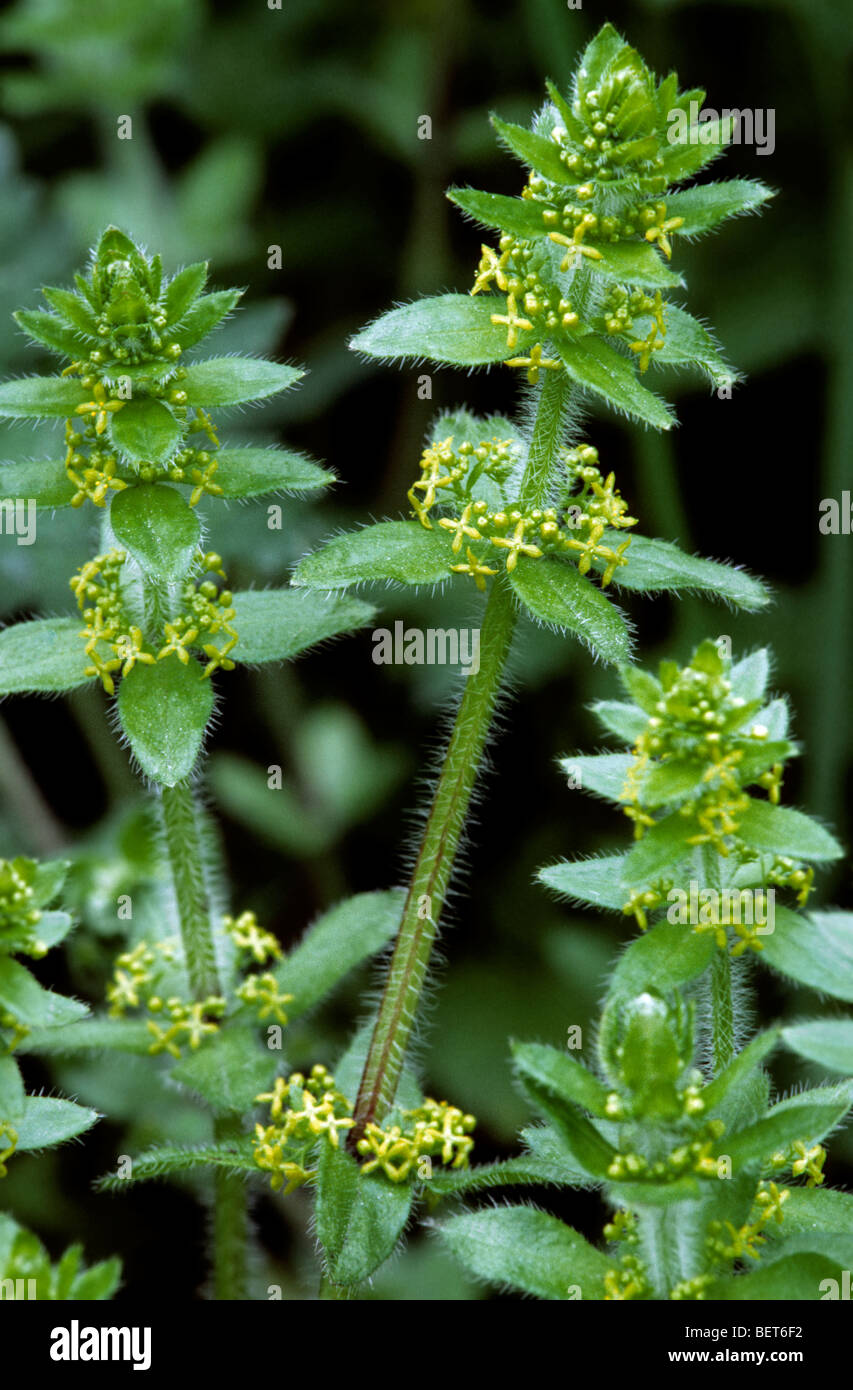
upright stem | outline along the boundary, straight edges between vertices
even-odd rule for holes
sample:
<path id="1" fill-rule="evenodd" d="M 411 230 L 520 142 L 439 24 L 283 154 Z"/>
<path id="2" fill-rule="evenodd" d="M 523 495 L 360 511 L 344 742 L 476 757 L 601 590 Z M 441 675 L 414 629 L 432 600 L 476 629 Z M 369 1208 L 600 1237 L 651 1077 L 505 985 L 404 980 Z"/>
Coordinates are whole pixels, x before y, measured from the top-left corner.
<path id="1" fill-rule="evenodd" d="M 210 915 L 195 801 L 191 787 L 185 784 L 161 788 L 161 803 L 166 842 L 178 913 L 182 941 L 191 990 L 197 1001 L 221 992 Z"/>
<path id="2" fill-rule="evenodd" d="M 718 1076 L 734 1060 L 734 1018 L 732 996 L 731 959 L 728 948 L 715 950 L 711 970 L 711 993 L 714 1075 Z"/>
<path id="3" fill-rule="evenodd" d="M 191 787 L 186 784 L 161 788 L 161 803 L 166 842 L 191 993 L 197 1001 L 223 992 L 217 965 L 208 894 L 204 876 L 202 843 L 199 831 L 197 806 Z M 213 1177 L 214 1193 L 212 1224 L 213 1248 L 213 1287 L 216 1300 L 245 1300 L 247 1283 L 248 1218 L 245 1184 L 240 1179 L 218 1168 Z M 214 1122 L 214 1139 L 223 1140 L 235 1136 L 235 1121 L 218 1117 Z"/>
<path id="4" fill-rule="evenodd" d="M 241 1177 L 218 1167 L 214 1170 L 213 1239 L 214 1269 L 213 1276 L 214 1296 L 217 1301 L 243 1301 L 247 1300 L 249 1231 L 246 1186 Z M 229 1118 L 218 1118 L 214 1125 L 214 1138 L 218 1141 L 230 1139 L 242 1133 L 239 1122 Z"/>
<path id="5" fill-rule="evenodd" d="M 713 1064 L 715 1077 L 732 1062 L 735 1054 L 734 1041 L 735 1036 L 732 994 L 732 965 L 728 947 L 715 949 L 712 959 L 710 977 L 710 992 Z M 704 871 L 704 886 L 716 890 L 718 894 L 722 891 L 724 883 L 721 859 L 713 845 L 707 844 L 702 847 L 702 860 Z"/>
<path id="6" fill-rule="evenodd" d="M 494 582 L 484 613 L 480 644 L 481 662 L 478 672 L 469 676 L 456 717 L 404 906 L 402 917 L 360 1085 L 349 1142 L 354 1147 L 367 1125 L 383 1115 L 393 1102 L 414 1024 L 445 898 L 499 693 L 516 623 L 516 615 L 510 587 L 501 577 Z M 547 498 L 569 398 L 570 384 L 564 373 L 546 374 L 539 396 L 520 500 L 530 507 Z"/>

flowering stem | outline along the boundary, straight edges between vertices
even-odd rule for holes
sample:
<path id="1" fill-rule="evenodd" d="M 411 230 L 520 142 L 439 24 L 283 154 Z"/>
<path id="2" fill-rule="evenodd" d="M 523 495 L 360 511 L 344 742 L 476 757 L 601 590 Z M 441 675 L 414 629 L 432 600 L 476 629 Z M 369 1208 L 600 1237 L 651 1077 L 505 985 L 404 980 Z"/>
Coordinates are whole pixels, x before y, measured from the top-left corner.
<path id="1" fill-rule="evenodd" d="M 211 922 L 210 902 L 204 875 L 203 853 L 194 794 L 190 785 L 183 783 L 172 787 L 161 787 L 160 798 L 167 851 L 176 900 L 181 936 L 192 997 L 198 1001 L 222 993 Z M 213 1175 L 212 1250 L 214 1296 L 216 1300 L 245 1300 L 246 1296 L 248 1237 L 248 1216 L 246 1186 L 239 1178 L 218 1168 Z M 234 1138 L 234 1121 L 218 1117 L 214 1122 L 214 1140 Z"/>
<path id="2" fill-rule="evenodd" d="M 210 915 L 209 899 L 204 874 L 201 843 L 194 795 L 189 784 L 181 783 L 175 786 L 161 788 L 160 799 L 167 851 L 176 900 L 181 936 L 191 991 L 196 1001 L 221 993 Z"/>
<path id="3" fill-rule="evenodd" d="M 247 1299 L 248 1216 L 246 1186 L 240 1177 L 218 1167 L 214 1174 L 213 1238 L 214 1268 L 213 1278 L 214 1296 L 217 1301 L 243 1301 Z M 233 1138 L 242 1133 L 239 1122 L 229 1118 L 218 1118 L 214 1125 L 214 1137 L 217 1142 Z"/>
<path id="4" fill-rule="evenodd" d="M 712 960 L 711 975 L 711 993 L 714 1075 L 718 1076 L 734 1060 L 734 1020 L 732 994 L 731 959 L 728 949 L 716 949 Z"/>
<path id="5" fill-rule="evenodd" d="M 516 623 L 516 612 L 509 584 L 502 579 L 494 582 L 484 613 L 481 640 L 481 663 L 478 671 L 467 678 L 408 891 L 356 1103 L 354 1124 L 348 1143 L 354 1148 L 368 1124 L 382 1118 L 393 1102 L 414 1024 L 439 922 L 500 689 Z M 539 391 L 534 425 L 521 493 L 522 504 L 535 506 L 546 499 L 563 430 L 571 385 L 563 373 L 548 374 Z"/>

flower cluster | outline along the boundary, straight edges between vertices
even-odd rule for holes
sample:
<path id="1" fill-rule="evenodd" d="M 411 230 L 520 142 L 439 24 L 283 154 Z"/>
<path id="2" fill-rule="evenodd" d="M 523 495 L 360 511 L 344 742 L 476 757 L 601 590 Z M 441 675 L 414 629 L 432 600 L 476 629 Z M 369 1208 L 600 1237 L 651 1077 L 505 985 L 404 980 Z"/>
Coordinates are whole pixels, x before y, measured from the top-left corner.
<path id="1" fill-rule="evenodd" d="M 12 860 L 0 859 L 0 950 L 7 952 L 19 952 L 35 957 L 43 956 L 47 949 L 39 940 L 35 930 L 42 916 L 42 912 L 36 901 L 37 896 L 34 884 L 38 867 L 35 861 L 22 857 Z"/>
<path id="2" fill-rule="evenodd" d="M 136 480 L 145 483 L 161 481 L 191 485 L 190 506 L 195 506 L 203 495 L 221 496 L 224 490 L 213 480 L 219 464 L 213 451 L 219 448 L 219 438 L 208 413 L 197 406 L 191 415 L 182 401 L 186 394 L 176 389 L 169 393 L 168 402 L 188 438 L 167 462 L 142 461 L 131 475 L 105 434 L 107 417 L 121 408 L 126 400 L 110 394 L 109 386 L 86 373 L 80 383 L 92 393 L 92 399 L 75 408 L 75 418 L 65 421 L 65 467 L 67 476 L 76 489 L 71 499 L 71 507 L 81 507 L 87 499 L 105 508 L 109 491 L 121 491 Z M 189 436 L 204 432 L 206 439 L 200 448 L 190 443 Z M 158 395 L 156 387 L 149 394 Z"/>
<path id="3" fill-rule="evenodd" d="M 267 930 L 259 926 L 254 912 L 245 911 L 237 917 L 226 916 L 223 921 L 224 929 L 248 963 L 263 966 L 274 960 L 281 960 L 283 954 L 277 939 Z M 295 997 L 283 991 L 271 970 L 249 974 L 236 989 L 237 997 L 254 1008 L 260 1021 L 272 1018 L 283 1027 L 288 1021 L 286 1007 Z"/>
<path id="4" fill-rule="evenodd" d="M 181 587 L 177 613 L 162 626 L 162 642 L 148 641 L 141 627 L 132 621 L 122 580 L 127 553 L 115 547 L 83 564 L 69 582 L 87 625 L 81 632 L 91 664 L 85 674 L 98 676 L 107 694 L 115 694 L 115 674 L 127 675 L 137 663 L 150 665 L 173 654 L 184 664 L 189 664 L 192 648 L 200 648 L 208 658 L 200 677 L 209 677 L 216 669 L 231 670 L 235 666 L 229 655 L 239 639 L 233 624 L 236 616 L 230 589 L 218 589 L 210 574 L 227 583 L 220 555 L 210 552 L 198 558 L 196 578 L 189 578 Z M 226 640 L 220 645 L 203 639 L 224 634 Z"/>
<path id="5" fill-rule="evenodd" d="M 648 719 L 633 745 L 632 758 L 621 797 L 624 813 L 633 821 L 636 840 L 661 822 L 661 812 L 677 814 L 686 829 L 685 846 L 708 846 L 723 858 L 738 866 L 759 865 L 762 884 L 755 902 L 755 916 L 759 921 L 767 887 L 791 888 L 802 906 L 808 899 L 814 876 L 812 868 L 786 855 L 761 855 L 739 834 L 743 818 L 754 804 L 747 788 L 762 788 L 772 806 L 779 804 L 785 760 L 796 750 L 789 742 L 774 736 L 762 716 L 762 701 L 736 693 L 731 677 L 731 664 L 713 641 L 701 644 L 684 668 L 671 661 L 661 662 L 658 680 L 644 673 L 640 704 Z M 720 948 L 727 948 L 727 928 L 734 925 L 738 938 L 732 953 L 763 947 L 750 923 L 742 923 L 732 895 L 721 894 L 719 905 L 704 908 L 694 930 L 713 932 Z M 663 876 L 656 882 L 632 889 L 623 908 L 645 929 L 648 913 L 672 898 L 673 880 Z"/>
<path id="6" fill-rule="evenodd" d="M 339 1145 L 339 1131 L 349 1130 L 354 1124 L 350 1103 L 335 1085 L 334 1078 L 323 1065 L 316 1064 L 307 1078 L 301 1073 L 276 1078 L 272 1091 L 255 1097 L 258 1102 L 270 1104 L 270 1125 L 256 1124 L 253 1146 L 255 1161 L 260 1169 L 270 1173 L 271 1188 L 277 1191 L 283 1187 L 286 1195 L 312 1178 L 316 1170 L 309 1166 L 317 1140 L 324 1136 L 334 1148 Z"/>
<path id="7" fill-rule="evenodd" d="M 608 543 L 606 528 L 626 529 L 636 524 L 618 490 L 612 472 L 605 478 L 599 469 L 597 450 L 587 445 L 564 451 L 565 479 L 561 507 L 529 508 L 508 499 L 522 448 L 516 440 L 493 438 L 476 445 L 464 440 L 455 447 L 453 435 L 429 444 L 421 457 L 421 474 L 407 494 L 414 514 L 425 528 L 432 530 L 435 509 L 438 527 L 450 533 L 452 554 L 458 555 L 464 546 L 466 559 L 450 566 L 451 571 L 470 575 L 481 590 L 497 571 L 487 563 L 501 555 L 510 574 L 522 555 L 535 559 L 547 555 L 576 557 L 580 573 L 585 574 L 595 558 L 604 561 L 603 587 L 609 583 L 617 567 L 624 565 L 630 537 L 616 547 Z"/>
<path id="8" fill-rule="evenodd" d="M 208 1035 L 217 1032 L 227 1008 L 227 1000 L 220 995 L 210 995 L 201 1001 L 187 1001 L 177 993 L 166 993 L 182 963 L 178 937 L 168 937 L 152 943 L 142 940 L 133 949 L 118 956 L 106 995 L 112 1017 L 123 1017 L 128 1009 L 146 1008 L 152 1016 L 146 1022 L 153 1039 L 148 1051 L 153 1055 L 165 1052 L 180 1059 L 182 1045 L 196 1051 Z M 239 951 L 249 957 L 247 965 L 264 965 L 283 956 L 276 937 L 258 925 L 254 912 L 244 912 L 237 917 L 225 916 L 221 927 Z M 236 998 L 256 1007 L 259 1019 L 263 1020 L 271 1014 L 283 1025 L 288 1021 L 283 1007 L 293 999 L 293 995 L 282 993 L 273 974 L 247 974 L 235 990 Z"/>
<path id="9" fill-rule="evenodd" d="M 71 361 L 62 376 L 76 378 L 90 397 L 77 405 L 65 428 L 65 469 L 75 489 L 70 504 L 79 508 L 87 499 L 104 508 L 110 491 L 120 491 L 133 482 L 166 480 L 192 485 L 191 506 L 205 493 L 221 496 L 222 490 L 213 480 L 217 464 L 211 453 L 220 445 L 209 417 L 199 406 L 191 406 L 182 384 L 188 374 L 179 364 L 183 352 L 201 339 L 237 303 L 238 290 L 202 295 L 207 267 L 191 265 L 170 280 L 164 276 L 159 256 L 149 257 L 116 227 L 107 229 L 94 252 L 88 275 L 76 277 L 76 291 L 48 288 L 43 292 L 52 312 L 22 312 L 16 317 L 24 331 Z M 129 455 L 113 440 L 111 423 L 131 399 L 162 402 L 169 412 L 162 417 L 177 424 L 179 442 L 166 458 Z M 199 432 L 207 435 L 203 448 L 195 448 L 190 438 Z"/>
<path id="10" fill-rule="evenodd" d="M 549 83 L 550 102 L 538 117 L 530 138 L 498 123 L 499 134 L 532 167 L 522 193 L 525 215 L 495 212 L 495 223 L 504 229 L 496 248 L 483 244 L 472 295 L 495 289 L 505 295 L 505 311 L 492 314 L 491 322 L 507 327 L 507 348 L 515 350 L 522 332 L 535 337 L 523 356 L 508 359 L 507 365 L 526 367 L 532 382 L 542 369 L 562 370 L 562 356 L 543 357 L 544 343 L 560 344 L 591 331 L 621 338 L 638 357 L 641 373 L 666 342 L 666 309 L 659 289 L 652 298 L 631 285 L 632 270 L 641 285 L 654 285 L 653 264 L 639 265 L 635 252 L 655 248 L 668 261 L 672 254 L 672 236 L 685 226 L 684 217 L 669 211 L 665 193 L 683 174 L 673 162 L 667 127 L 672 111 L 683 106 L 674 75 L 658 84 L 637 53 L 607 26 L 588 49 L 570 101 Z M 640 339 L 629 340 L 633 317 L 651 315 L 650 327 Z M 616 260 L 606 254 L 611 247 L 623 256 Z"/>
<path id="11" fill-rule="evenodd" d="M 474 1142 L 470 1135 L 476 1124 L 475 1117 L 445 1102 L 438 1102 L 427 1096 L 422 1106 L 402 1112 L 403 1125 L 392 1125 L 386 1129 L 374 1124 L 367 1124 L 364 1136 L 357 1144 L 358 1153 L 363 1157 L 362 1172 L 367 1173 L 380 1169 L 393 1183 L 403 1181 L 415 1167 L 420 1178 L 431 1173 L 431 1160 L 436 1157 L 442 1164 L 457 1168 L 466 1166 Z"/>
<path id="12" fill-rule="evenodd" d="M 355 1122 L 350 1102 L 336 1086 L 334 1078 L 322 1065 L 315 1065 L 307 1079 L 301 1072 L 277 1078 L 272 1091 L 255 1098 L 270 1105 L 270 1124 L 257 1124 L 253 1144 L 256 1165 L 271 1175 L 271 1187 L 289 1192 L 315 1177 L 314 1152 L 318 1141 L 324 1138 L 334 1147 L 338 1147 L 340 1133 L 351 1129 Z M 430 1175 L 433 1158 L 456 1169 L 466 1165 L 473 1142 L 470 1133 L 477 1121 L 446 1102 L 425 1098 L 421 1106 L 400 1112 L 401 1124 L 392 1124 L 387 1128 L 371 1123 L 357 1145 L 362 1174 L 380 1171 L 394 1183 L 404 1181 L 415 1168 L 420 1179 Z"/>
<path id="13" fill-rule="evenodd" d="M 110 1017 L 122 1018 L 127 1010 L 146 1007 L 154 1017 L 147 1019 L 147 1029 L 153 1036 L 148 1050 L 153 1056 L 165 1051 L 178 1060 L 181 1056 L 181 1046 L 187 1044 L 193 1052 L 199 1048 L 205 1037 L 217 1031 L 226 1007 L 226 1000 L 220 995 L 210 995 L 202 1001 L 187 1001 L 175 993 L 163 998 L 159 990 L 167 971 L 178 963 L 180 953 L 177 938 L 169 937 L 151 944 L 142 940 L 133 949 L 118 956 L 115 963 L 113 978 L 106 991 Z"/>

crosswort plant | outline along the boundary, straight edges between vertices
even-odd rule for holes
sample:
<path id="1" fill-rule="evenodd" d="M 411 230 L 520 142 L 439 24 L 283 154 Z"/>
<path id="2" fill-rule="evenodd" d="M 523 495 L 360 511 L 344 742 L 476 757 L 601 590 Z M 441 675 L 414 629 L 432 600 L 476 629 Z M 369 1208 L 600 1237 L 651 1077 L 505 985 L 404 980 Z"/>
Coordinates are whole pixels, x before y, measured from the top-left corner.
<path id="1" fill-rule="evenodd" d="M 798 753 L 786 700 L 769 695 L 770 655 L 762 649 L 734 659 L 725 640 L 711 638 L 652 673 L 633 661 L 632 631 L 618 596 L 698 592 L 751 614 L 770 604 L 768 589 L 743 569 L 683 552 L 670 538 L 644 535 L 644 497 L 624 497 L 614 470 L 581 427 L 588 405 L 611 409 L 640 427 L 669 431 L 674 410 L 652 386 L 659 369 L 696 369 L 725 397 L 738 379 L 710 330 L 685 308 L 678 246 L 766 203 L 772 192 L 756 180 L 694 181 L 733 137 L 731 117 L 690 123 L 705 94 L 653 76 L 637 52 L 606 24 L 583 52 L 569 91 L 547 82 L 547 98 L 528 128 L 492 118 L 497 138 L 526 171 L 519 198 L 454 187 L 449 199 L 486 231 L 469 288 L 396 306 L 354 337 L 353 351 L 376 361 L 508 369 L 523 398 L 517 415 L 443 411 L 430 429 L 398 516 L 335 535 L 300 560 L 288 589 L 234 590 L 199 521 L 199 503 L 325 489 L 334 476 L 290 449 L 229 446 L 217 412 L 277 395 L 296 384 L 299 369 L 253 358 L 203 356 L 204 339 L 238 305 L 238 290 L 208 290 L 204 263 L 171 274 L 115 226 L 105 230 L 74 289 L 44 288 L 48 308 L 18 312 L 19 327 L 65 362 L 62 372 L 0 385 L 0 416 L 65 421 L 60 457 L 1 467 L 0 499 L 33 501 L 40 517 L 58 507 L 89 508 L 101 527 L 97 549 L 67 577 L 77 612 L 18 623 L 0 632 L 0 695 L 64 693 L 87 683 L 100 687 L 157 815 L 158 915 L 130 929 L 99 1008 L 47 993 L 11 954 L 40 956 L 74 926 L 63 904 L 64 862 L 20 859 L 0 864 L 0 1163 L 85 1132 L 99 1116 L 61 1097 L 26 1096 L 15 1054 L 122 1053 L 145 1059 L 155 1081 L 192 1096 L 210 1117 L 207 1143 L 175 1144 L 168 1133 L 100 1180 L 102 1191 L 181 1174 L 201 1175 L 211 1212 L 212 1295 L 223 1300 L 253 1296 L 251 1192 L 310 1193 L 322 1298 L 361 1298 L 419 1211 L 433 1235 L 478 1280 L 552 1300 L 822 1299 L 853 1265 L 853 1201 L 824 1184 L 825 1140 L 853 1104 L 849 1078 L 777 1097 L 765 1064 L 783 1046 L 838 1077 L 853 1074 L 850 1022 L 818 1018 L 749 1035 L 751 973 L 757 964 L 842 1001 L 853 1002 L 853 918 L 810 905 L 817 871 L 843 854 L 830 831 L 785 801 L 785 767 Z M 537 1042 L 511 1042 L 516 1079 L 535 1114 L 515 1158 L 477 1164 L 476 1117 L 450 1098 L 425 1095 L 411 1056 L 427 976 L 517 630 L 523 623 L 549 627 L 619 673 L 625 697 L 598 701 L 595 712 L 620 751 L 566 756 L 572 785 L 613 803 L 631 842 L 616 853 L 544 866 L 539 881 L 566 899 L 620 916 L 634 936 L 611 973 L 592 1058 Z M 204 743 L 233 668 L 291 660 L 323 640 L 364 627 L 376 611 L 348 590 L 386 584 L 427 590 L 459 584 L 481 608 L 478 662 L 467 671 L 407 886 L 357 894 L 326 911 L 288 953 L 248 906 L 230 904 L 216 837 L 201 797 Z M 288 1061 L 288 1031 L 362 962 L 389 948 L 379 1000 L 342 1054 L 296 1070 Z M 598 1245 L 529 1201 L 494 1202 L 496 1188 L 598 1190 L 604 1206 Z M 111 1294 L 119 1275 L 114 1263 L 77 1275 L 44 1266 L 45 1286 Z M 0 1253 L 28 1235 L 0 1229 Z"/>

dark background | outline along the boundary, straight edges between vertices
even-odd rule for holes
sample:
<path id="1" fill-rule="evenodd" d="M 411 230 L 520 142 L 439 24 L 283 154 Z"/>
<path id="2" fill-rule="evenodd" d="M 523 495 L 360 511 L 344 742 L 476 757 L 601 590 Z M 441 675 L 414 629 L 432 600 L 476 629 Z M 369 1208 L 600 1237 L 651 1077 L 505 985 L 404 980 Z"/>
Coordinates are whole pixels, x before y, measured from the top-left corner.
<path id="1" fill-rule="evenodd" d="M 747 381 L 722 402 L 692 375 L 660 382 L 676 402 L 681 427 L 667 440 L 605 415 L 590 414 L 586 430 L 647 532 L 749 568 L 772 584 L 777 604 L 767 615 L 739 616 L 701 599 L 628 601 L 643 662 L 686 656 L 701 636 L 731 634 L 736 652 L 772 644 L 778 689 L 791 695 L 805 757 L 789 774 L 786 795 L 850 837 L 851 537 L 820 535 L 818 503 L 848 487 L 852 429 L 849 354 L 851 185 L 848 79 L 850 24 L 830 0 L 735 3 L 506 3 L 310 0 L 273 11 L 261 2 L 23 0 L 0 16 L 0 45 L 6 57 L 1 112 L 0 367 L 5 374 L 46 368 L 7 317 L 15 307 L 35 306 L 40 283 L 66 283 L 102 224 L 113 220 L 163 254 L 167 269 L 210 258 L 214 283 L 247 285 L 246 309 L 223 329 L 214 349 L 268 352 L 309 366 L 300 391 L 226 424 L 226 438 L 286 440 L 333 466 L 342 485 L 322 501 L 285 503 L 285 531 L 268 531 L 264 504 L 206 507 L 211 536 L 235 586 L 284 582 L 298 556 L 338 527 L 402 511 L 430 417 L 443 406 L 511 411 L 518 387 L 509 372 L 432 371 L 433 400 L 418 400 L 418 374 L 361 363 L 345 346 L 352 332 L 399 299 L 470 285 L 481 239 L 442 196 L 451 182 L 517 193 L 522 171 L 494 142 L 487 112 L 526 122 L 543 97 L 545 75 L 565 86 L 584 42 L 609 18 L 660 74 L 676 67 L 683 87 L 705 86 L 710 107 L 775 109 L 775 153 L 732 146 L 714 175 L 759 177 L 780 191 L 762 217 L 730 223 L 698 245 L 675 245 L 692 312 L 710 323 Z M 445 938 L 420 1059 L 429 1088 L 479 1114 L 478 1156 L 510 1152 L 528 1112 L 509 1081 L 508 1036 L 563 1042 L 569 1025 L 591 1026 L 608 966 L 630 933 L 628 921 L 566 911 L 531 881 L 537 865 L 625 843 L 625 821 L 564 785 L 555 757 L 600 744 L 586 702 L 616 692 L 615 678 L 575 644 L 532 633 L 514 653 L 515 698 L 505 706 Z M 235 907 L 253 906 L 287 945 L 322 908 L 348 893 L 402 881 L 410 833 L 458 686 L 441 669 L 374 666 L 369 631 L 326 648 L 281 673 L 226 676 L 207 775 L 209 806 L 219 815 Z M 84 929 L 44 978 L 98 1002 L 116 949 L 115 894 L 151 879 L 150 851 L 138 811 L 143 792 L 113 739 L 104 696 L 88 691 L 66 702 L 18 698 L 4 703 L 0 725 L 0 825 L 4 852 L 51 853 L 73 843 L 84 857 L 73 879 Z M 110 1198 L 91 1195 L 91 1179 L 155 1137 L 202 1138 L 202 1120 L 183 1100 L 153 1104 L 136 1059 L 27 1067 L 34 1084 L 57 1085 L 110 1114 L 80 1146 L 14 1164 L 0 1197 L 56 1250 L 82 1236 L 88 1255 L 125 1254 L 127 1296 L 192 1297 L 202 1277 L 202 1219 L 191 1182 Z M 43 519 L 31 550 L 0 536 L 0 617 L 71 611 L 66 580 L 97 543 L 92 511 Z M 282 1284 L 288 1297 L 310 1296 L 314 1269 L 300 1198 L 261 1202 L 257 1215 L 271 1263 L 257 1278 Z M 422 1239 L 376 1284 L 376 1297 L 455 1298 L 481 1296 Z M 473 585 L 435 596 L 380 590 L 381 624 L 477 625 Z M 360 979 L 292 1039 L 293 1061 L 334 1058 L 360 1014 Z M 815 1000 L 760 973 L 757 1016 L 815 1012 Z M 3 457 L 48 457 L 58 446 L 44 430 L 3 429 Z M 602 1223 L 595 1199 L 534 1194 L 591 1235 Z M 852 905 L 847 867 L 821 877 L 818 900 Z M 271 815 L 262 768 L 283 766 L 282 814 Z M 842 1138 L 834 1146 L 829 1178 L 844 1182 L 853 1146 Z M 779 1085 L 802 1081 L 807 1067 L 782 1061 Z M 133 140 L 116 140 L 117 116 L 133 115 Z M 283 270 L 267 269 L 268 246 L 282 246 Z M 416 138 L 420 115 L 432 117 L 432 140 Z"/>

